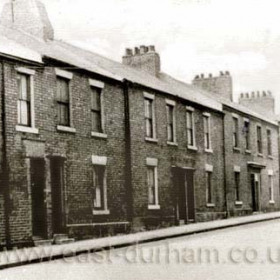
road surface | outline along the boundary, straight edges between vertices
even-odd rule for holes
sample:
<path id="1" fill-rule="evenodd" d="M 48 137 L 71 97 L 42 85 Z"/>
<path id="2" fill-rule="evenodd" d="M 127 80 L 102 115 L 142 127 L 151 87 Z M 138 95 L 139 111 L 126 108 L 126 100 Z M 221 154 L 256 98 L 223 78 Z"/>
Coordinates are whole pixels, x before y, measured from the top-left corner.
<path id="1" fill-rule="evenodd" d="M 117 279 L 126 280 L 143 279 L 147 280 L 151 279 L 156 280 L 164 279 L 205 280 L 211 279 L 234 280 L 266 279 L 271 280 L 280 280 L 280 220 L 275 220 L 204 233 L 143 244 L 104 252 L 90 253 L 45 263 L 23 266 L 0 271 L 0 280 L 89 280 L 94 279 L 103 280 L 112 280 Z"/>

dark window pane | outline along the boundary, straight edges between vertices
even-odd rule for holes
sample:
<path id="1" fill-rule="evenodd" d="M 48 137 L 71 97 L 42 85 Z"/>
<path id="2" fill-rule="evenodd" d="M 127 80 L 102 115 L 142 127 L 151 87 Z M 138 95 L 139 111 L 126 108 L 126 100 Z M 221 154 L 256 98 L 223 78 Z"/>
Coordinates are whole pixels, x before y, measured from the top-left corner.
<path id="1" fill-rule="evenodd" d="M 153 167 L 149 167 L 147 171 L 148 189 L 148 201 L 150 205 L 155 205 L 156 203 L 155 185 L 155 169 Z"/>
<path id="2" fill-rule="evenodd" d="M 65 79 L 58 77 L 57 80 L 57 101 L 60 101 L 65 103 L 69 103 L 69 81 L 66 79 Z"/>
<path id="3" fill-rule="evenodd" d="M 70 126 L 69 111 L 69 105 L 67 104 L 58 103 L 58 112 L 59 124 L 62 125 L 66 126 Z"/>
<path id="4" fill-rule="evenodd" d="M 99 112 L 97 111 L 92 111 L 92 130 L 96 132 L 102 132 L 101 116 L 100 111 Z"/>
<path id="5" fill-rule="evenodd" d="M 29 126 L 31 125 L 31 117 L 30 96 L 30 77 L 27 75 L 22 74 L 18 74 L 17 76 L 18 94 L 18 123 L 22 125 Z"/>
<path id="6" fill-rule="evenodd" d="M 97 88 L 93 87 L 91 89 L 91 109 L 93 110 L 100 111 L 101 109 L 101 90 Z"/>
<path id="7" fill-rule="evenodd" d="M 206 176 L 207 192 L 207 203 L 212 203 L 212 176 L 211 172 L 206 172 Z"/>
<path id="8" fill-rule="evenodd" d="M 103 166 L 99 166 L 95 165 L 93 171 L 93 192 L 94 208 L 97 209 L 104 209 L 105 207 L 104 200 L 105 202 L 105 192 L 104 187 L 105 173 L 105 169 Z"/>

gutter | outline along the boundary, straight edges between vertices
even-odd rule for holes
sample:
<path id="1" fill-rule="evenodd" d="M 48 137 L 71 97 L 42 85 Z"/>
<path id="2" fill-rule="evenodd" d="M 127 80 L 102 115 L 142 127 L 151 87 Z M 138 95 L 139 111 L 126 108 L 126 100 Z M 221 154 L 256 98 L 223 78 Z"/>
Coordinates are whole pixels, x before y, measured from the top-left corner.
<path id="1" fill-rule="evenodd" d="M 1 126 L 2 130 L 2 161 L 1 172 L 2 176 L 1 181 L 1 188 L 3 188 L 4 194 L 4 209 L 5 225 L 5 229 L 6 247 L 9 248 L 11 247 L 10 223 L 10 210 L 11 208 L 9 184 L 9 170 L 7 158 L 7 146 L 6 123 L 6 111 L 5 98 L 6 94 L 5 85 L 5 64 L 3 60 L 2 62 L 2 100 L 1 104 L 2 106 L 2 110 L 1 114 L 2 120 Z"/>
<path id="2" fill-rule="evenodd" d="M 223 116 L 223 123 L 222 127 L 223 133 L 223 150 L 224 168 L 224 196 L 225 202 L 226 218 L 228 218 L 230 217 L 228 205 L 228 195 L 227 180 L 227 176 L 226 171 L 227 173 L 226 163 L 227 159 L 226 150 L 226 142 L 225 125 L 225 113 Z"/>
<path id="3" fill-rule="evenodd" d="M 127 220 L 130 222 L 134 221 L 133 220 L 133 212 L 134 214 L 133 207 L 133 196 L 132 175 L 132 162 L 131 141 L 131 134 L 130 111 L 129 92 L 129 88 L 132 84 L 133 83 L 125 79 L 123 81 L 124 107 L 125 121 L 125 188 L 126 192 L 127 212 Z"/>

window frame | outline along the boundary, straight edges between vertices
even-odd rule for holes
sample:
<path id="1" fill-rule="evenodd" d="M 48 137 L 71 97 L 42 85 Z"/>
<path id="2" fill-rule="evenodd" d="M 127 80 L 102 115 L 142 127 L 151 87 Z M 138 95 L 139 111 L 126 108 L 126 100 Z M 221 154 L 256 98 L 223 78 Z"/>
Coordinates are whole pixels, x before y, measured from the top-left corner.
<path id="1" fill-rule="evenodd" d="M 71 127 L 70 107 L 70 87 L 69 80 L 63 77 L 58 76 L 57 79 L 57 92 L 58 92 L 60 85 L 60 83 L 65 83 L 66 85 L 67 93 L 66 91 L 68 101 L 67 102 L 60 99 L 59 101 L 58 97 L 56 93 L 56 98 L 58 118 L 58 125 L 60 126 Z M 67 123 L 63 123 L 61 117 L 61 108 L 66 108 L 67 110 Z"/>
<path id="2" fill-rule="evenodd" d="M 93 209 L 92 211 L 93 215 L 108 215 L 110 214 L 110 210 L 108 208 L 108 195 L 107 176 L 107 157 L 95 156 L 94 154 L 92 157 L 92 184 L 93 202 L 93 206 L 92 204 Z M 94 190 L 95 192 L 94 183 L 94 179 L 96 175 L 95 172 L 97 168 L 103 168 L 103 192 L 103 197 L 101 197 L 103 207 L 95 207 L 94 204 L 94 194 L 95 196 Z"/>
<path id="3" fill-rule="evenodd" d="M 176 102 L 172 100 L 166 99 L 166 121 L 167 127 L 167 144 L 170 145 L 177 145 L 176 132 Z M 172 129 L 170 130 L 172 134 L 172 138 L 173 139 L 169 138 L 169 128 L 170 124 L 169 115 L 169 108 L 172 108 L 172 119 L 171 126 L 172 124 Z"/>
<path id="4" fill-rule="evenodd" d="M 71 82 L 73 78 L 73 73 L 57 68 L 55 68 L 56 80 L 56 85 L 58 88 L 58 80 L 59 78 L 68 81 L 68 85 L 69 105 L 69 126 L 65 125 L 57 124 L 57 130 L 62 132 L 75 133 L 76 133 L 76 130 L 73 125 L 73 116 L 72 99 Z M 57 97 L 56 95 L 56 97 L 55 101 L 57 106 L 58 104 Z M 57 87 L 56 90 L 58 89 Z M 56 94 L 57 96 L 57 91 Z"/>
<path id="5" fill-rule="evenodd" d="M 197 150 L 196 141 L 196 132 L 194 116 L 195 112 L 194 108 L 192 107 L 187 106 L 186 109 L 186 121 L 187 137 L 187 141 L 188 149 Z M 189 137 L 190 137 L 189 133 L 191 130 L 191 135 L 192 137 L 191 141 L 192 143 L 190 145 L 189 141 Z M 188 127 L 189 122 L 191 124 L 191 128 Z M 190 120 L 188 119 L 191 118 Z"/>
<path id="6" fill-rule="evenodd" d="M 257 124 L 256 127 L 256 131 L 257 147 L 257 151 L 258 155 L 262 156 L 263 152 L 262 134 L 262 126 L 259 124 Z M 260 135 L 260 140 L 259 138 Z"/>
<path id="7" fill-rule="evenodd" d="M 267 151 L 268 157 L 272 157 L 272 130 L 269 128 L 266 129 L 267 145 Z"/>
<path id="8" fill-rule="evenodd" d="M 160 209 L 159 196 L 158 176 L 158 160 L 154 158 L 147 158 L 146 161 L 146 168 L 147 166 L 146 175 L 147 184 L 148 190 L 147 188 L 148 194 L 148 209 L 151 210 L 158 210 Z M 149 178 L 148 170 L 153 170 L 154 191 L 154 193 L 155 203 L 151 204 L 150 205 L 149 198 Z"/>
<path id="9" fill-rule="evenodd" d="M 208 164 L 205 165 L 205 170 L 206 194 L 206 206 L 209 207 L 215 207 L 214 199 L 213 184 L 213 166 Z"/>
<path id="10" fill-rule="evenodd" d="M 234 177 L 235 193 L 235 200 L 236 202 L 240 202 L 241 201 L 240 196 L 240 171 L 234 171 Z"/>
<path id="11" fill-rule="evenodd" d="M 145 128 L 145 140 L 148 141 L 157 142 L 156 124 L 155 115 L 155 96 L 156 95 L 145 92 L 143 93 L 144 101 L 144 110 Z M 151 118 L 148 118 L 147 116 L 147 112 L 146 101 L 149 102 L 151 102 L 151 110 L 152 110 L 151 114 Z M 147 133 L 147 120 L 151 120 L 152 124 L 151 125 L 151 132 L 152 136 L 150 137 Z"/>
<path id="12" fill-rule="evenodd" d="M 18 91 L 17 108 L 18 122 L 15 128 L 17 130 L 16 131 L 28 133 L 38 134 L 39 132 L 35 125 L 35 101 L 34 82 L 35 70 L 23 67 L 16 67 L 15 69 L 17 73 L 17 78 L 18 80 L 18 76 L 26 76 L 29 81 L 28 83 L 29 91 L 29 115 L 30 121 L 28 125 L 23 124 L 19 123 L 19 113 L 20 115 L 19 108 L 19 88 Z"/>
<path id="13" fill-rule="evenodd" d="M 275 204 L 274 195 L 274 174 L 273 170 L 268 170 L 268 182 L 269 198 L 269 204 Z"/>
<path id="14" fill-rule="evenodd" d="M 207 152 L 213 153 L 212 147 L 211 134 L 211 114 L 207 112 L 204 112 L 203 115 L 203 124 L 204 142 L 204 150 Z M 205 131 L 206 124 L 208 129 L 208 133 Z M 207 124 L 205 123 L 207 119 Z M 208 138 L 207 136 L 208 135 Z"/>
<path id="15" fill-rule="evenodd" d="M 251 124 L 249 119 L 245 118 L 244 117 L 243 122 L 244 126 L 243 129 L 245 136 L 244 135 L 245 139 L 245 150 L 247 153 L 250 152 L 251 148 L 251 142 L 250 144 L 251 139 L 250 134 L 250 128 Z M 248 124 L 247 128 L 246 130 L 246 125 L 244 124 Z"/>
<path id="16" fill-rule="evenodd" d="M 89 79 L 90 93 L 90 101 L 93 101 L 92 100 L 92 92 L 94 88 L 100 91 L 100 119 L 101 131 L 99 132 L 93 130 L 93 128 L 92 123 L 93 125 L 92 116 L 93 112 L 92 107 L 90 108 L 91 112 L 91 136 L 94 137 L 103 138 L 107 138 L 105 123 L 105 118 L 104 99 L 104 93 L 105 83 L 101 81 L 93 79 Z M 92 104 L 91 102 L 89 103 Z"/>
<path id="17" fill-rule="evenodd" d="M 239 149 L 239 119 L 238 115 L 233 114 L 235 115 L 232 116 L 233 122 L 233 148 L 235 149 Z"/>

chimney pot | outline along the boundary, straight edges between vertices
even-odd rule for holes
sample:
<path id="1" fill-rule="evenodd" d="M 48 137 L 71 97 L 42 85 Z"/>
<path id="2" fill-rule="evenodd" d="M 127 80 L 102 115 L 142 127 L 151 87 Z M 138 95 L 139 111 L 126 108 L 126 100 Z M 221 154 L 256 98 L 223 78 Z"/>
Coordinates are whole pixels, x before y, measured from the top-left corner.
<path id="1" fill-rule="evenodd" d="M 134 53 L 135 55 L 139 55 L 140 51 L 138 47 L 135 47 L 134 49 Z"/>
<path id="2" fill-rule="evenodd" d="M 155 46 L 154 45 L 151 45 L 148 47 L 148 51 L 151 52 L 155 52 Z"/>
<path id="3" fill-rule="evenodd" d="M 132 56 L 133 54 L 132 49 L 128 48 L 126 48 L 125 53 L 126 56 Z"/>
<path id="4" fill-rule="evenodd" d="M 231 74 L 229 73 L 231 72 L 227 71 L 224 73 L 229 76 Z"/>
<path id="5" fill-rule="evenodd" d="M 209 73 L 209 78 L 212 78 L 213 77 L 211 73 Z"/>
<path id="6" fill-rule="evenodd" d="M 201 79 L 204 79 L 204 74 L 202 72 L 201 77 Z"/>
<path id="7" fill-rule="evenodd" d="M 220 76 L 224 76 L 224 74 L 221 70 L 220 72 Z"/>
<path id="8" fill-rule="evenodd" d="M 143 45 L 141 45 L 140 48 L 140 54 L 144 54 L 145 52 L 146 47 Z"/>

